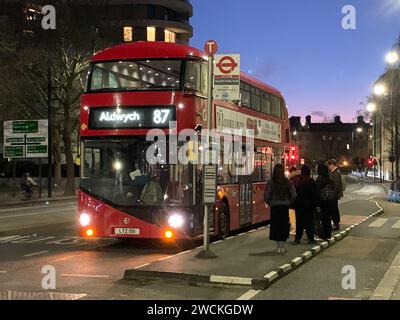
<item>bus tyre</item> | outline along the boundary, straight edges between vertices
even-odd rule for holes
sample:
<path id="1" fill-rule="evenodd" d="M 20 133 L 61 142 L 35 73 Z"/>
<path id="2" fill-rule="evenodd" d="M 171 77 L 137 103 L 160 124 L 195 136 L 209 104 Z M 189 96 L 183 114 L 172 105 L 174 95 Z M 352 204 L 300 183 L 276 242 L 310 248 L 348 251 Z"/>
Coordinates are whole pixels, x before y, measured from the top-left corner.
<path id="1" fill-rule="evenodd" d="M 229 235 L 229 209 L 226 203 L 224 202 L 222 202 L 220 207 L 219 222 L 219 227 L 218 225 L 219 231 L 219 237 L 222 239 L 226 239 Z"/>

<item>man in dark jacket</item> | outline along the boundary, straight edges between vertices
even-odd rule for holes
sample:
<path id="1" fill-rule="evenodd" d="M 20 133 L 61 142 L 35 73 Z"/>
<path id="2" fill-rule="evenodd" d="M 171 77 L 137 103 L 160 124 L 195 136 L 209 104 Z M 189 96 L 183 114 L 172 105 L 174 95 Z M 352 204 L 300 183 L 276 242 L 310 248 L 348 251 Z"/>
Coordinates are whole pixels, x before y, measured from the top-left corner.
<path id="1" fill-rule="evenodd" d="M 300 244 L 303 233 L 305 229 L 308 239 L 309 243 L 315 243 L 314 234 L 314 215 L 316 207 L 316 186 L 315 182 L 311 177 L 311 170 L 309 166 L 305 165 L 301 169 L 301 175 L 295 177 L 292 181 L 296 189 L 297 194 L 297 198 L 294 204 L 294 206 L 296 213 L 296 229 L 295 244 Z"/>
<path id="2" fill-rule="evenodd" d="M 338 202 L 344 195 L 342 176 L 337 166 L 337 164 L 336 160 L 332 159 L 332 160 L 327 161 L 326 165 L 328 166 L 330 174 L 331 179 L 333 182 L 334 187 L 335 191 L 335 197 L 336 197 L 332 214 L 332 219 L 334 226 L 332 231 L 336 231 L 340 230 L 340 217 L 339 204 Z"/>

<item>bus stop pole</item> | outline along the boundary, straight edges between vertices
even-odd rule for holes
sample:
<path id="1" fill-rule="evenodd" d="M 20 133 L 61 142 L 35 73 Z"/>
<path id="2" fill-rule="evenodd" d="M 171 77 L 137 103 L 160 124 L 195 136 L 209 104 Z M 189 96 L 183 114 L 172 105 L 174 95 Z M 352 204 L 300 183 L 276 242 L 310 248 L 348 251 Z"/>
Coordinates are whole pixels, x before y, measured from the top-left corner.
<path id="1" fill-rule="evenodd" d="M 210 242 L 209 223 L 209 211 L 210 209 L 209 204 L 204 203 L 204 197 L 203 195 L 204 213 L 203 240 L 203 250 L 198 253 L 195 258 L 208 259 L 217 258 L 217 256 L 210 250 L 209 246 Z M 212 118 L 213 90 L 213 78 L 214 58 L 211 54 L 208 61 L 208 85 L 207 108 L 207 125 L 208 133 L 207 137 L 208 145 L 210 144 L 210 138 L 211 140 L 210 131 L 212 128 Z M 203 180 L 205 177 L 205 164 L 203 164 Z M 204 182 L 203 184 L 203 190 L 204 188 Z M 209 146 L 207 146 L 207 150 Z M 204 189 L 203 192 L 204 195 Z"/>

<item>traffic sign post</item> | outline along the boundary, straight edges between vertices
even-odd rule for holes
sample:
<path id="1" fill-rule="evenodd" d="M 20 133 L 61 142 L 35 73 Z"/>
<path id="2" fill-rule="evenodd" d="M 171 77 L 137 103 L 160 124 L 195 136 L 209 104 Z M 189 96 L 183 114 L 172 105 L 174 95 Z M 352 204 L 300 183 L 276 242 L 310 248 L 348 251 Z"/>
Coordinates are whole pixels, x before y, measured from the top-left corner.
<path id="1" fill-rule="evenodd" d="M 3 157 L 8 159 L 23 158 L 38 158 L 47 157 L 48 149 L 48 135 L 47 137 L 48 124 L 48 120 L 17 120 L 13 121 L 4 121 L 4 148 Z"/>
<path id="2" fill-rule="evenodd" d="M 218 257 L 210 250 L 209 243 L 210 245 L 209 222 L 209 215 L 211 211 L 211 206 L 215 204 L 216 184 L 216 168 L 215 164 L 208 163 L 207 165 L 203 165 L 203 203 L 204 207 L 203 234 L 203 250 L 196 255 L 196 258 L 205 259 L 212 259 Z M 208 67 L 208 82 L 207 117 L 207 125 L 209 131 L 212 127 L 212 117 L 213 89 L 214 58 L 213 56 L 217 51 L 218 46 L 216 41 L 211 40 L 206 42 L 205 47 L 205 51 L 209 54 Z M 207 139 L 211 139 L 210 135 Z M 208 159 L 212 159 L 212 157 L 208 157 Z"/>

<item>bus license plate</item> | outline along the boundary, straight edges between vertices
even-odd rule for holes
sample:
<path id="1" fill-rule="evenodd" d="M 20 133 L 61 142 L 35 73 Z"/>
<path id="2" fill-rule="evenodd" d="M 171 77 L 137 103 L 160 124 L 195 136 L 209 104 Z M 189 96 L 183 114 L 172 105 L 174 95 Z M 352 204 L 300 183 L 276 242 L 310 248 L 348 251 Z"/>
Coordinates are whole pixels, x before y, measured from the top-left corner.
<path id="1" fill-rule="evenodd" d="M 139 235 L 140 233 L 140 229 L 136 228 L 115 228 L 114 233 L 114 234 L 119 235 Z"/>

